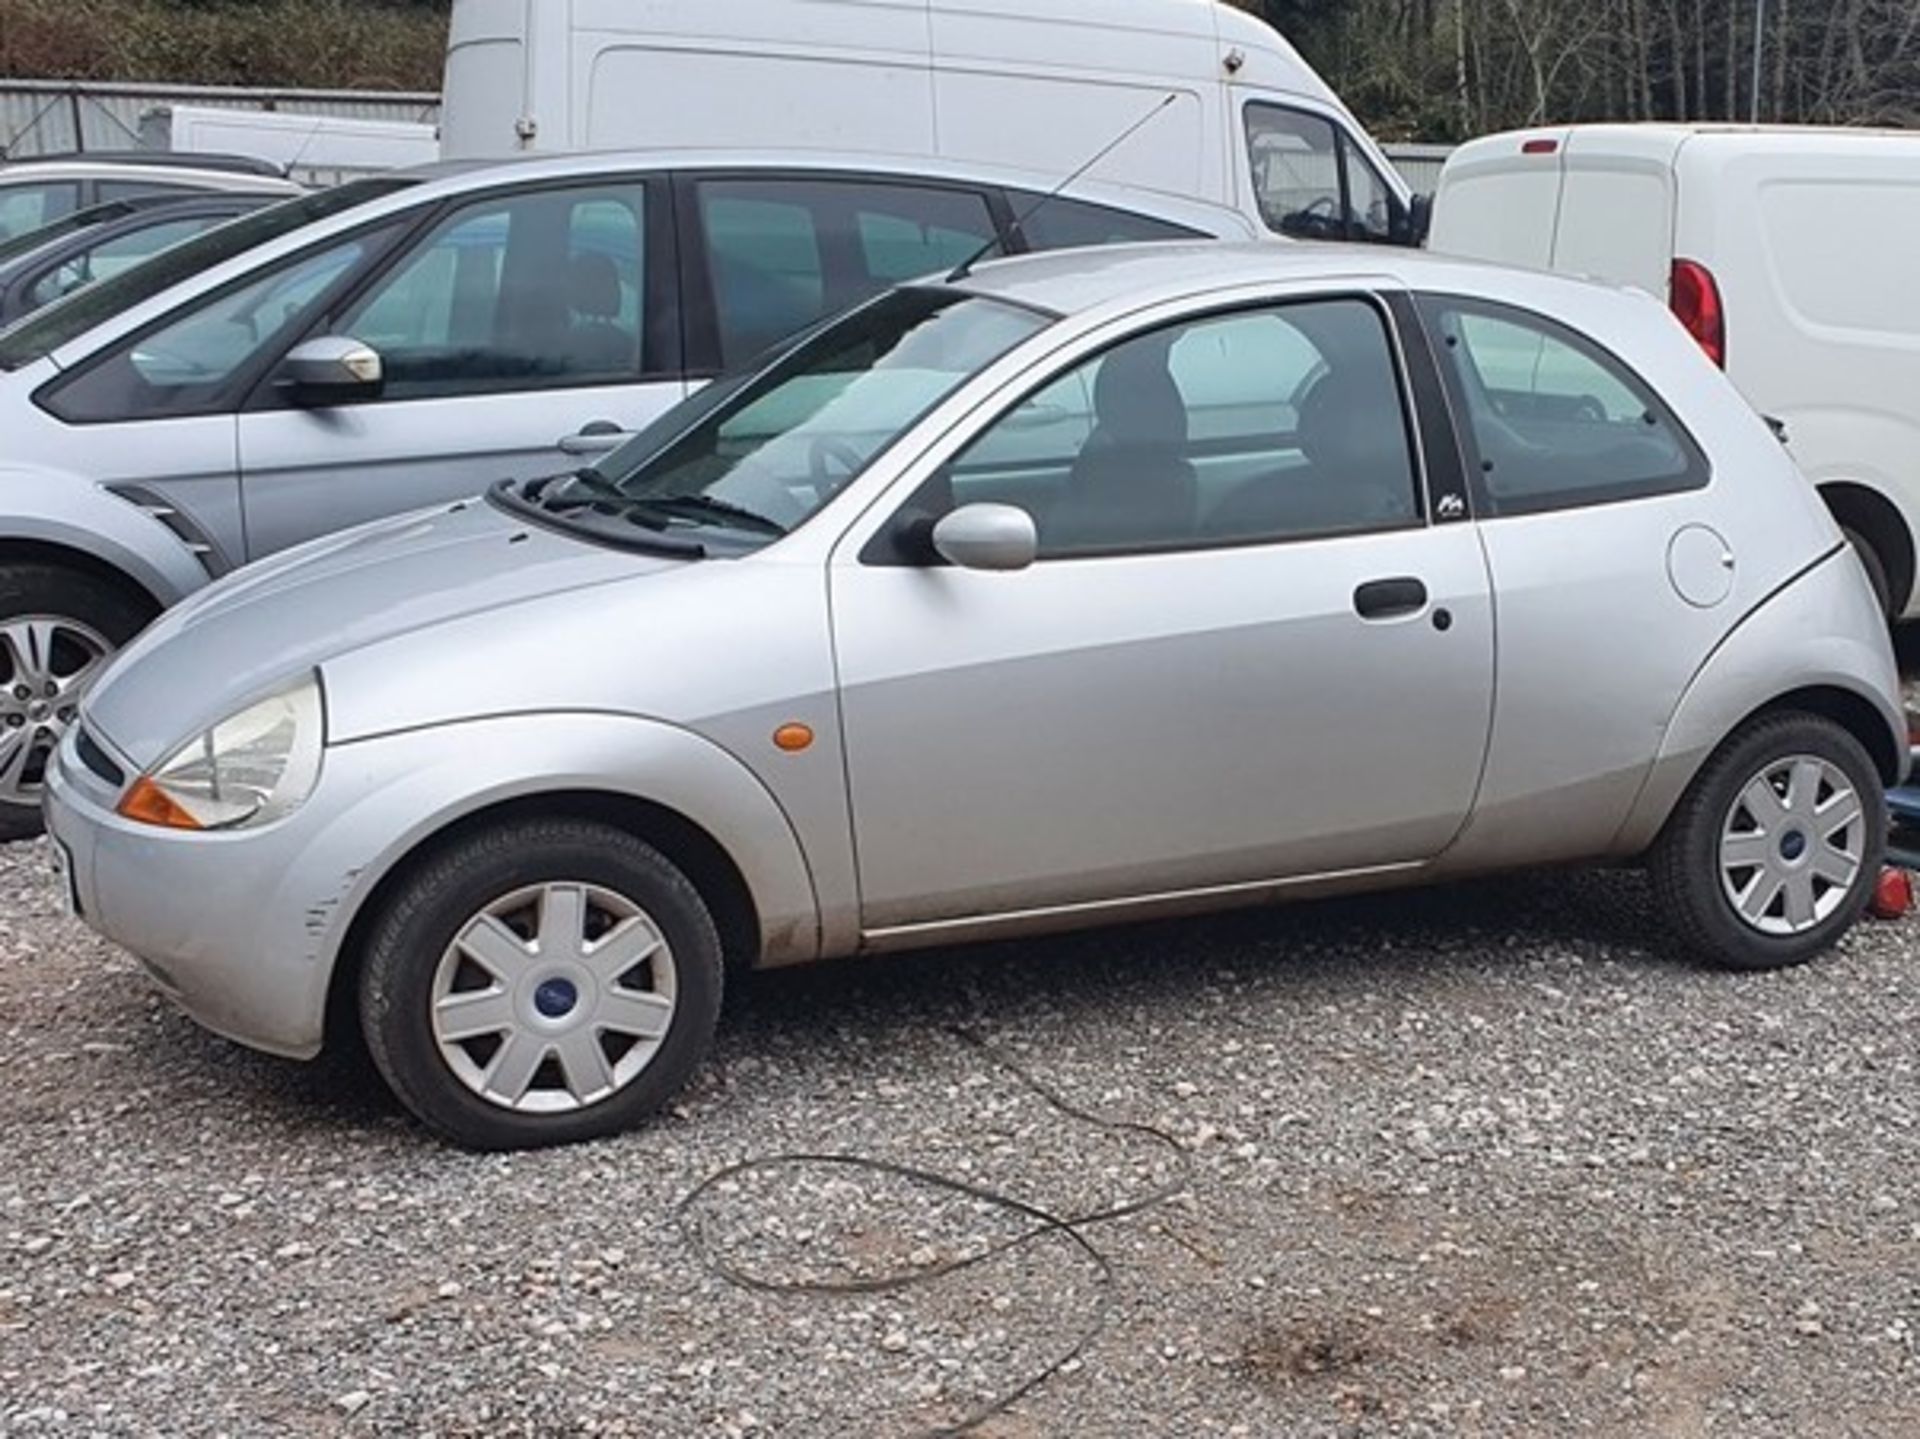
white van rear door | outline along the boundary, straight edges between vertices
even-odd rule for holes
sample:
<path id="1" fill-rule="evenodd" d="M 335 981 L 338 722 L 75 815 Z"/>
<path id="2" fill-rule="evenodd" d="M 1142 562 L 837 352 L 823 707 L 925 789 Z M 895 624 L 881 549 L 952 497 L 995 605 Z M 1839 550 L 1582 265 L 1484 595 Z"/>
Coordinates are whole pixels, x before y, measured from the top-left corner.
<path id="1" fill-rule="evenodd" d="M 1675 129 L 1637 126 L 1607 126 L 1573 130 L 1563 148 L 1563 182 L 1552 269 L 1639 288 L 1665 301 L 1674 252 L 1675 186 L 1674 162 L 1684 133 Z"/>
<path id="2" fill-rule="evenodd" d="M 1436 190 L 1428 247 L 1435 252 L 1544 270 L 1554 267 L 1553 243 L 1561 199 L 1563 154 L 1570 131 L 1564 128 L 1507 132 L 1463 145 L 1448 159 Z"/>

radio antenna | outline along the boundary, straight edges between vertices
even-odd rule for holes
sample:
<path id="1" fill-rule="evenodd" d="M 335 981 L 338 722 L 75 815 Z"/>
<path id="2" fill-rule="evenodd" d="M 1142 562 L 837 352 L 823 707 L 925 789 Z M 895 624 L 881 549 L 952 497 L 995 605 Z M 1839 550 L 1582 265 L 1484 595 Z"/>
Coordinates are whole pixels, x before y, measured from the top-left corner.
<path id="1" fill-rule="evenodd" d="M 1005 238 L 1009 241 L 1024 235 L 1024 227 L 1040 210 L 1057 199 L 1072 185 L 1180 98 L 1177 92 L 1169 92 L 1164 98 L 1058 184 L 1054 189 L 1041 197 L 1014 219 Z M 973 267 L 1003 243 L 997 235 L 964 260 L 947 275 L 946 282 L 950 284 L 967 278 Z"/>

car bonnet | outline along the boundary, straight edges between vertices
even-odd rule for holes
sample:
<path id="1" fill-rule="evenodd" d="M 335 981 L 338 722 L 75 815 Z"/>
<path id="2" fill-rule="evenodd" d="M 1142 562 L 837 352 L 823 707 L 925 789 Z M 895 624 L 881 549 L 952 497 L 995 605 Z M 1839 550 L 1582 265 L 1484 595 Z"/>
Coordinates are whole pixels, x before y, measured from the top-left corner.
<path id="1" fill-rule="evenodd" d="M 379 522 L 308 544 L 242 571 L 188 599 L 161 618 L 122 654 L 92 690 L 83 707 L 87 725 L 141 770 L 152 766 L 199 732 L 337 656 L 448 621 L 575 589 L 621 582 L 686 562 L 592 544 L 518 520 L 475 500 Z"/>

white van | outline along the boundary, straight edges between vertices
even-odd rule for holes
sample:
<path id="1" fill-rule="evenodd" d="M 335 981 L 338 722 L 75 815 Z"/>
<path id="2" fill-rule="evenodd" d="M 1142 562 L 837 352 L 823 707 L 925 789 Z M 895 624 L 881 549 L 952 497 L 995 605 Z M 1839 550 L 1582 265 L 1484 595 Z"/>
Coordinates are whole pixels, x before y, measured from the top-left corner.
<path id="1" fill-rule="evenodd" d="M 1238 9 L 1208 0 L 454 0 L 441 123 L 447 158 L 495 157 L 522 152 L 668 146 L 849 148 L 1070 174 L 1143 119 L 1145 123 L 1089 173 L 1101 180 L 1223 204 L 1289 236 L 1417 244 L 1426 210 L 1334 93 L 1279 34 Z"/>
<path id="2" fill-rule="evenodd" d="M 1920 614 L 1915 582 L 1916 533 L 1920 533 L 1920 283 L 1916 283 L 1915 243 L 1920 234 L 1920 134 L 1835 129 L 1688 125 L 1601 125 L 1511 132 L 1473 141 L 1449 158 L 1435 196 L 1430 246 L 1437 251 L 1602 278 L 1660 295 L 1757 409 L 1778 424 L 1796 458 L 1855 542 L 1892 615 Z"/>
<path id="3" fill-rule="evenodd" d="M 432 124 L 374 120 L 351 116 L 326 116 L 168 103 L 146 111 L 140 118 L 139 135 L 143 148 L 160 151 L 201 151 L 253 156 L 278 165 L 296 180 L 315 186 L 337 184 L 362 175 L 428 164 L 440 158 L 437 130 Z"/>

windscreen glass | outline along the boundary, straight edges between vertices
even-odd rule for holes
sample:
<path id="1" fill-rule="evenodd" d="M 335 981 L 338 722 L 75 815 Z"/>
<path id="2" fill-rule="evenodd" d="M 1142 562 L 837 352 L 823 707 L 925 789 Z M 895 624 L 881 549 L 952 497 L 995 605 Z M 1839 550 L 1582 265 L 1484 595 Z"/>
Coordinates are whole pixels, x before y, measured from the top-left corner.
<path id="1" fill-rule="evenodd" d="M 272 206 L 157 254 L 153 258 L 48 307 L 0 334 L 0 369 L 14 370 L 41 358 L 115 316 L 158 295 L 173 286 L 267 242 L 419 183 L 403 177 L 380 177 L 355 182 Z"/>

